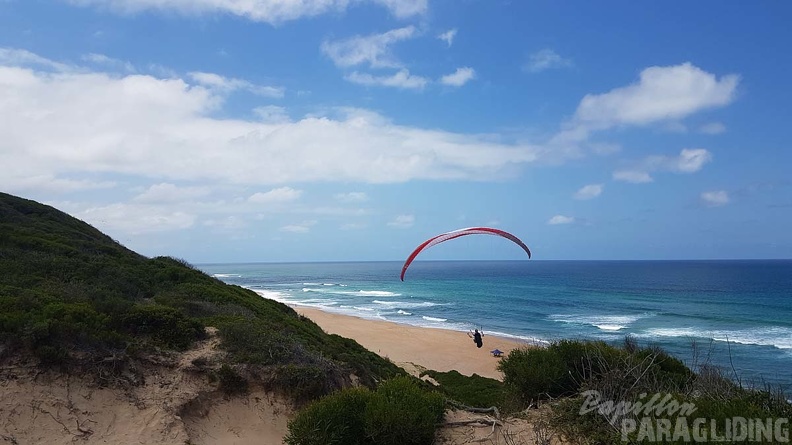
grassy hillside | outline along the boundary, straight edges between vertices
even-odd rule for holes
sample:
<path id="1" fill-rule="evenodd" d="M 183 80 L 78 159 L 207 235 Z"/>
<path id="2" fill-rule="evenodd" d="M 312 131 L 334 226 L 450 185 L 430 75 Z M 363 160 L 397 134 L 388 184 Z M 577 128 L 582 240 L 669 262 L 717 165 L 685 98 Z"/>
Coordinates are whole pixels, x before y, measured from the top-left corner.
<path id="1" fill-rule="evenodd" d="M 11 356 L 29 356 L 37 358 L 43 366 L 69 366 L 106 361 L 129 361 L 158 350 L 180 350 L 205 337 L 205 326 L 217 327 L 227 354 L 227 368 L 255 369 L 271 383 L 281 388 L 290 388 L 297 398 L 312 398 L 342 386 L 352 372 L 368 386 L 383 378 L 402 373 L 397 367 L 363 348 L 353 340 L 326 334 L 315 324 L 281 303 L 263 299 L 252 291 L 228 285 L 195 269 L 183 261 L 167 257 L 148 258 L 129 250 L 91 226 L 51 207 L 0 192 L 0 361 Z"/>

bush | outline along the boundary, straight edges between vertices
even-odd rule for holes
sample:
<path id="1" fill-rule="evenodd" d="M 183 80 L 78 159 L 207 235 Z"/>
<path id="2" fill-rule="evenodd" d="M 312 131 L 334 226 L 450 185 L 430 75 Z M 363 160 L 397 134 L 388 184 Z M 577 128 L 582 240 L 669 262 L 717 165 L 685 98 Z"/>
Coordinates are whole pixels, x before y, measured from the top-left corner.
<path id="1" fill-rule="evenodd" d="M 284 440 L 289 445 L 392 445 L 429 445 L 433 443 L 437 423 L 443 419 L 445 400 L 440 394 L 423 390 L 409 377 L 398 377 L 385 382 L 374 392 L 362 388 L 346 389 L 325 397 L 302 410 L 289 423 L 289 432 Z"/>
<path id="2" fill-rule="evenodd" d="M 502 359 L 498 365 L 498 370 L 504 373 L 503 383 L 513 391 L 524 404 L 548 397 L 556 397 L 568 391 L 568 368 L 555 349 L 543 348 L 533 348 L 529 349 L 521 348 L 510 352 L 508 356 Z"/>
<path id="3" fill-rule="evenodd" d="M 367 404 L 371 401 L 373 393 L 366 388 L 353 388 L 343 390 L 320 399 L 299 412 L 297 416 L 289 422 L 288 433 L 284 439 L 285 443 L 289 445 L 361 445 L 374 443 L 367 437 L 364 421 L 364 412 Z"/>
<path id="4" fill-rule="evenodd" d="M 505 385 L 500 381 L 475 374 L 471 376 L 465 376 L 454 370 L 447 372 L 440 372 L 432 370 L 423 371 L 420 376 L 428 375 L 441 385 L 436 389 L 444 394 L 449 398 L 465 405 L 477 407 L 487 407 L 496 406 L 502 412 L 511 410 Z"/>
<path id="5" fill-rule="evenodd" d="M 193 341 L 205 338 L 205 328 L 199 321 L 189 318 L 176 309 L 159 305 L 139 305 L 134 307 L 123 317 L 123 323 L 128 331 L 135 335 L 146 335 L 159 344 L 179 349 L 186 349 Z"/>
<path id="6" fill-rule="evenodd" d="M 445 399 L 440 394 L 421 390 L 412 379 L 405 377 L 398 377 L 385 382 L 378 388 L 374 397 L 366 408 L 364 415 L 367 434 L 372 438 L 373 442 L 379 445 L 413 445 L 432 444 L 437 424 L 442 420 L 444 413 Z"/>

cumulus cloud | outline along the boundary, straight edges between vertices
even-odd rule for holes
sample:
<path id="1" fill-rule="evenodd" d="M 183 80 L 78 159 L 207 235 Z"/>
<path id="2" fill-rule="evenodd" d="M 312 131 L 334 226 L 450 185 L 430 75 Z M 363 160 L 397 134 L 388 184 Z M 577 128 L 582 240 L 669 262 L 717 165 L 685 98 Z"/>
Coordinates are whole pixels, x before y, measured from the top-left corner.
<path id="1" fill-rule="evenodd" d="M 374 34 L 367 36 L 357 36 L 335 41 L 326 41 L 321 44 L 321 51 L 326 55 L 339 67 L 348 67 L 366 64 L 373 68 L 398 68 L 402 66 L 392 54 L 390 48 L 394 43 L 412 38 L 417 34 L 414 26 L 408 26 L 403 28 L 396 29 L 380 34 Z"/>
<path id="2" fill-rule="evenodd" d="M 302 194 L 302 190 L 296 190 L 289 187 L 279 187 L 266 192 L 259 192 L 252 195 L 248 198 L 248 202 L 260 204 L 265 204 L 289 202 L 299 199 Z"/>
<path id="3" fill-rule="evenodd" d="M 469 81 L 475 78 L 475 69 L 468 67 L 457 68 L 457 70 L 453 73 L 448 75 L 442 76 L 440 80 L 442 84 L 450 86 L 460 87 Z"/>
<path id="4" fill-rule="evenodd" d="M 635 183 L 645 183 L 654 181 L 649 172 L 660 171 L 665 171 L 677 173 L 688 174 L 694 173 L 702 169 L 705 164 L 711 162 L 712 158 L 712 154 L 706 149 L 696 148 L 698 149 L 682 149 L 679 155 L 673 156 L 658 155 L 650 156 L 639 162 L 632 168 L 619 170 L 613 173 L 613 180 Z"/>
<path id="5" fill-rule="evenodd" d="M 446 42 L 447 46 L 450 47 L 452 46 L 454 39 L 457 33 L 457 29 L 455 28 L 442 33 L 437 36 L 437 38 L 445 42 Z"/>
<path id="6" fill-rule="evenodd" d="M 570 224 L 575 222 L 575 218 L 573 217 L 566 216 L 562 215 L 556 215 L 552 217 L 547 221 L 547 224 L 552 225 L 557 225 Z"/>
<path id="7" fill-rule="evenodd" d="M 562 57 L 554 51 L 550 49 L 544 49 L 535 53 L 530 56 L 528 62 L 524 65 L 523 69 L 534 73 L 556 68 L 564 68 L 572 66 L 572 61 Z"/>
<path id="8" fill-rule="evenodd" d="M 643 125 L 660 121 L 680 119 L 702 110 L 727 105 L 733 101 L 739 81 L 739 75 L 726 75 L 719 78 L 689 63 L 674 66 L 645 68 L 640 74 L 638 82 L 628 86 L 614 89 L 604 94 L 589 94 L 582 99 L 575 113 L 575 119 L 578 123 L 601 129 L 621 125 Z"/>
<path id="9" fill-rule="evenodd" d="M 405 18 L 424 14 L 428 8 L 428 0 L 372 0 L 373 2 L 384 6 L 395 16 L 399 18 Z"/>
<path id="10" fill-rule="evenodd" d="M 111 9 L 121 13 L 135 13 L 148 10 L 174 11 L 185 14 L 205 14 L 218 13 L 231 14 L 246 18 L 250 20 L 275 24 L 287 21 L 316 16 L 327 13 L 344 11 L 350 4 L 359 3 L 346 0 L 305 0 L 295 1 L 273 0 L 250 0 L 244 1 L 232 0 L 75 0 L 61 0 L 79 6 L 93 6 Z M 427 0 L 369 0 L 370 3 L 382 5 L 398 18 L 404 18 L 426 13 L 427 7 Z"/>
<path id="11" fill-rule="evenodd" d="M 377 86 L 392 87 L 404 89 L 423 89 L 429 81 L 425 77 L 411 75 L 407 69 L 402 69 L 392 75 L 375 76 L 367 73 L 352 72 L 344 78 L 353 83 L 368 86 Z"/>
<path id="12" fill-rule="evenodd" d="M 486 135 L 465 134 L 397 125 L 382 115 L 361 109 L 332 109 L 332 114 L 310 116 L 295 121 L 280 113 L 276 122 L 212 117 L 224 107 L 223 93 L 188 79 L 135 75 L 113 76 L 98 72 L 66 71 L 56 73 L 0 64 L 0 135 L 0 165 L 8 166 L 0 178 L 0 187 L 7 191 L 30 190 L 32 178 L 64 181 L 75 187 L 107 187 L 107 174 L 149 179 L 149 183 L 179 184 L 185 181 L 254 185 L 275 185 L 293 182 L 330 181 L 354 181 L 366 183 L 390 183 L 414 180 L 486 180 L 517 174 L 517 167 L 537 161 L 545 153 L 540 147 L 519 143 L 502 143 Z M 101 176 L 102 181 L 85 180 Z M 48 67 L 55 66 L 41 58 Z"/>
<path id="13" fill-rule="evenodd" d="M 257 95 L 265 97 L 280 98 L 284 96 L 284 89 L 280 87 L 266 86 L 255 85 L 249 82 L 244 80 L 224 77 L 215 73 L 197 72 L 192 72 L 188 74 L 194 82 L 205 87 L 216 89 L 221 92 L 229 93 L 239 90 L 245 90 Z"/>
<path id="14" fill-rule="evenodd" d="M 395 219 L 387 223 L 388 226 L 396 228 L 408 228 L 413 226 L 415 221 L 414 215 L 402 214 L 404 215 L 399 215 L 395 217 Z"/>
<path id="15" fill-rule="evenodd" d="M 672 160 L 672 170 L 677 172 L 686 173 L 692 173 L 700 170 L 704 165 L 712 160 L 712 155 L 707 149 L 683 149 L 678 157 Z"/>
<path id="16" fill-rule="evenodd" d="M 710 191 L 701 193 L 700 198 L 705 205 L 709 207 L 715 207 L 722 206 L 727 204 L 731 201 L 727 192 L 722 190 L 717 191 Z"/>
<path id="17" fill-rule="evenodd" d="M 599 196 L 602 192 L 604 188 L 604 184 L 590 184 L 584 186 L 577 191 L 574 196 L 575 199 L 583 200 L 592 199 Z"/>

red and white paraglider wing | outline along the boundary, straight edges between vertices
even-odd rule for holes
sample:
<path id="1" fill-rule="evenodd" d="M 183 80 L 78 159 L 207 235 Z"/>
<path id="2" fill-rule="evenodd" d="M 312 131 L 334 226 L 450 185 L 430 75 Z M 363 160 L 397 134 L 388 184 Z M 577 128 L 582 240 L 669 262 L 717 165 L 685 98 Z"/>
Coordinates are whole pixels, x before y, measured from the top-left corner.
<path id="1" fill-rule="evenodd" d="M 472 228 L 460 229 L 438 235 L 427 240 L 418 246 L 409 256 L 405 262 L 402 269 L 400 278 L 403 281 L 407 269 L 416 257 L 424 250 L 433 246 L 449 240 L 463 236 L 477 234 L 494 235 L 503 237 L 519 245 L 527 254 L 530 259 L 531 253 L 529 249 L 519 238 L 512 234 L 502 230 L 498 229 L 483 227 L 474 227 Z"/>

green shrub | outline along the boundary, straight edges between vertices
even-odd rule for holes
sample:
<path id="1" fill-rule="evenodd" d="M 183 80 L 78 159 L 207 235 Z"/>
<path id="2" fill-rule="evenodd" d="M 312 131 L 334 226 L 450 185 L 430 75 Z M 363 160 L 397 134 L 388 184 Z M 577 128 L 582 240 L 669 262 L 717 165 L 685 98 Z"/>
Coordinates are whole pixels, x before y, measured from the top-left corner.
<path id="1" fill-rule="evenodd" d="M 349 388 L 320 399 L 299 412 L 288 424 L 288 432 L 283 441 L 289 445 L 360 445 L 373 443 L 366 433 L 364 419 L 364 412 L 374 393 L 364 388 Z"/>
<path id="2" fill-rule="evenodd" d="M 444 414 L 445 398 L 440 394 L 423 390 L 409 377 L 397 377 L 383 383 L 377 390 L 371 401 L 367 406 L 364 415 L 367 435 L 371 437 L 374 443 L 380 445 L 428 445 L 433 444 L 436 426 L 442 419 Z"/>
<path id="3" fill-rule="evenodd" d="M 525 404 L 541 399 L 559 396 L 569 391 L 568 384 L 568 368 L 562 359 L 556 351 L 548 348 L 520 348 L 512 351 L 498 363 L 498 370 L 504 374 L 503 383 Z"/>
<path id="4" fill-rule="evenodd" d="M 179 349 L 186 349 L 193 341 L 205 338 L 205 328 L 199 321 L 189 318 L 176 309 L 159 305 L 139 305 L 132 308 L 123 318 L 123 323 L 127 330 L 134 335 L 150 336 L 156 343 Z"/>
<path id="5" fill-rule="evenodd" d="M 299 412 L 289 423 L 289 432 L 284 440 L 289 445 L 428 445 L 433 443 L 437 423 L 441 421 L 444 413 L 445 399 L 438 393 L 426 391 L 420 388 L 413 378 L 398 377 L 385 382 L 374 392 L 362 388 L 342 390 L 319 400 Z"/>
<path id="6" fill-rule="evenodd" d="M 428 370 L 421 373 L 421 377 L 428 375 L 441 385 L 436 389 L 448 398 L 468 406 L 481 407 L 497 406 L 501 412 L 512 410 L 508 401 L 508 393 L 503 382 L 474 374 L 470 376 L 465 376 L 454 370 L 447 372 L 440 372 L 432 370 Z"/>
<path id="7" fill-rule="evenodd" d="M 351 340 L 327 334 L 314 323 L 283 304 L 263 298 L 251 290 L 229 285 L 196 269 L 183 260 L 167 257 L 148 258 L 131 251 L 93 227 L 51 207 L 0 192 L 0 350 L 5 358 L 12 349 L 14 354 L 38 356 L 44 365 L 64 361 L 71 366 L 81 366 L 124 352 L 133 359 L 140 353 L 152 353 L 152 348 L 183 349 L 204 336 L 204 326 L 217 326 L 232 364 L 268 365 L 276 369 L 288 365 L 278 378 L 285 382 L 308 382 L 314 386 L 297 391 L 301 396 L 314 397 L 338 388 L 339 376 L 356 375 L 362 384 L 371 387 L 384 379 L 405 373 L 401 369 Z"/>

